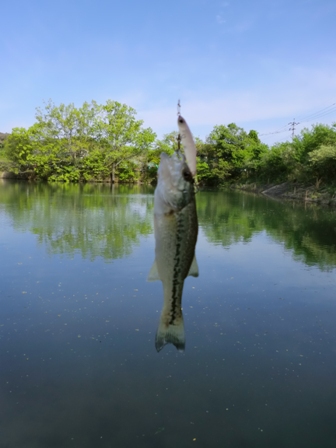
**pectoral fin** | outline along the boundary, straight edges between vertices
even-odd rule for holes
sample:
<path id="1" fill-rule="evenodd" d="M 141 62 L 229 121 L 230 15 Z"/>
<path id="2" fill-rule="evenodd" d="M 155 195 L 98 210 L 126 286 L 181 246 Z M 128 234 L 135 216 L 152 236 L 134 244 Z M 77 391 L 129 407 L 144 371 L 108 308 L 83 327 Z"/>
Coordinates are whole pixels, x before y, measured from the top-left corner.
<path id="1" fill-rule="evenodd" d="M 154 262 L 152 266 L 148 275 L 147 280 L 149 282 L 158 281 L 156 280 L 161 280 L 159 275 L 157 267 L 156 260 L 154 260 Z"/>
<path id="2" fill-rule="evenodd" d="M 197 262 L 196 257 L 195 255 L 194 257 L 191 266 L 189 270 L 188 276 L 198 277 L 199 275 L 199 271 Z"/>

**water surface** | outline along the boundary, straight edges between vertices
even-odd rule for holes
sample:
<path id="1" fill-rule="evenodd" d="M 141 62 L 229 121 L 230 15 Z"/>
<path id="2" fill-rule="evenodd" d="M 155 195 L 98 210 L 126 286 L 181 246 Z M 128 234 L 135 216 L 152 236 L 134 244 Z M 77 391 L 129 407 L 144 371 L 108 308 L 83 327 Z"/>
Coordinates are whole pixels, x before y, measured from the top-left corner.
<path id="1" fill-rule="evenodd" d="M 154 341 L 162 303 L 162 283 L 145 283 L 154 255 L 153 218 L 153 189 L 136 187 L 49 185 L 3 182 L 0 186 L 0 446 L 5 448 L 94 447 L 184 447 L 332 448 L 336 447 L 336 279 L 336 213 L 332 210 L 280 202 L 246 194 L 222 192 L 200 192 L 197 197 L 200 232 L 196 251 L 201 277 L 186 279 L 183 300 L 187 344 L 185 354 L 179 354 L 173 346 L 167 346 L 159 353 L 155 352 Z"/>

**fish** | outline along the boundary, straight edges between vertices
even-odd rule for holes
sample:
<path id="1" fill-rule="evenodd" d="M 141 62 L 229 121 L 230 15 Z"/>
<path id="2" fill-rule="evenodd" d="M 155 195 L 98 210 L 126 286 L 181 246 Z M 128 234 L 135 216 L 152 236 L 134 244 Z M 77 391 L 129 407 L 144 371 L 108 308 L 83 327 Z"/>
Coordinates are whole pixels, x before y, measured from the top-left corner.
<path id="1" fill-rule="evenodd" d="M 198 231 L 198 226 L 194 182 L 194 178 L 183 154 L 179 157 L 176 153 L 170 157 L 165 153 L 161 153 L 158 171 L 158 181 L 154 196 L 154 224 L 155 246 L 155 260 L 148 276 L 148 281 L 161 280 L 163 287 L 163 306 L 155 341 L 155 346 L 158 353 L 166 344 L 171 343 L 180 351 L 185 351 L 185 333 L 182 309 L 182 296 L 185 278 L 189 275 L 197 277 L 199 273 L 195 253 Z"/>
<path id="2" fill-rule="evenodd" d="M 196 173 L 196 146 L 192 134 L 186 121 L 181 115 L 178 115 L 178 121 L 177 119 L 179 131 L 187 163 L 191 172 L 194 177 Z"/>

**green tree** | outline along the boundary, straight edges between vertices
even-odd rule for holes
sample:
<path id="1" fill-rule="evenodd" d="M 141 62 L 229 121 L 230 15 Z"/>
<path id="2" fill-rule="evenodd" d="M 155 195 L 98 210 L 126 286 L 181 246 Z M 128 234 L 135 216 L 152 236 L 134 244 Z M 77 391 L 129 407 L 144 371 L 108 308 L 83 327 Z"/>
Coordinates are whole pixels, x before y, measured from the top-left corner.
<path id="1" fill-rule="evenodd" d="M 25 174 L 31 177 L 34 173 L 34 165 L 31 159 L 34 149 L 33 133 L 31 129 L 19 128 L 14 128 L 8 138 L 6 139 L 4 147 L 6 157 L 10 162 L 10 170 L 17 174 Z"/>
<path id="2" fill-rule="evenodd" d="M 61 104 L 57 106 L 50 101 L 46 104 L 44 109 L 38 108 L 36 114 L 38 135 L 41 143 L 40 149 L 36 155 L 39 161 L 45 160 L 45 165 L 49 164 L 53 169 L 50 173 L 44 172 L 50 180 L 77 181 L 85 179 L 83 171 L 83 160 L 93 148 L 95 143 L 93 136 L 94 130 L 94 122 L 97 112 L 98 106 L 93 100 L 91 104 L 85 102 L 81 108 L 77 108 L 72 104 L 67 105 Z M 42 173 L 36 173 L 41 176 Z"/>
<path id="3" fill-rule="evenodd" d="M 4 147 L 4 143 L 6 139 L 9 135 L 8 133 L 4 133 L 0 132 L 0 149 L 1 151 Z"/>
<path id="4" fill-rule="evenodd" d="M 282 181 L 298 181 L 304 183 L 308 183 L 315 179 L 317 187 L 322 178 L 331 182 L 333 175 L 332 148 L 336 146 L 336 125 L 330 126 L 319 124 L 309 129 L 304 129 L 300 135 L 296 136 L 293 140 L 275 144 L 267 151 L 261 154 L 259 163 L 257 165 L 256 173 L 259 178 L 270 183 Z"/>
<path id="5" fill-rule="evenodd" d="M 120 180 L 134 181 L 140 178 L 144 156 L 150 148 L 156 136 L 150 128 L 142 128 L 143 121 L 135 119 L 135 110 L 123 104 L 108 100 L 105 105 L 98 105 L 94 100 L 90 103 L 85 102 L 80 108 L 76 108 L 73 104 L 56 106 L 51 100 L 41 108 L 37 108 L 36 123 L 28 129 L 15 129 L 7 144 L 6 152 L 16 172 L 23 172 L 41 179 L 48 179 L 52 181 L 68 181 L 73 182 L 93 180 L 103 180 L 109 177 L 114 183 L 116 171 L 119 167 Z"/>
<path id="6" fill-rule="evenodd" d="M 8 155 L 5 149 L 5 140 L 8 138 L 9 134 L 7 133 L 1 133 L 0 131 L 0 171 L 6 171 L 10 170 L 11 164 L 10 160 L 8 159 Z"/>
<path id="7" fill-rule="evenodd" d="M 288 180 L 289 173 L 292 168 L 293 156 L 293 152 L 291 144 L 288 141 L 283 143 L 278 143 L 272 146 L 269 151 L 262 154 L 261 157 L 257 172 L 259 177 L 268 183 L 276 182 L 280 181 L 280 182 Z"/>
<path id="8" fill-rule="evenodd" d="M 95 121 L 95 136 L 99 143 L 103 155 L 104 165 L 109 171 L 111 183 L 115 182 L 116 170 L 121 163 L 145 154 L 151 148 L 156 136 L 151 128 L 143 128 L 143 121 L 135 118 L 136 112 L 133 108 L 115 101 L 108 100 L 105 105 L 99 106 Z"/>
<path id="9" fill-rule="evenodd" d="M 309 159 L 309 153 L 317 149 L 323 145 L 327 146 L 331 146 L 336 145 L 336 122 L 331 126 L 320 124 L 313 125 L 311 129 L 306 128 L 302 130 L 300 135 L 294 138 L 292 144 L 297 157 L 302 163 L 307 163 Z"/>
<path id="10" fill-rule="evenodd" d="M 309 153 L 309 160 L 311 168 L 312 174 L 316 178 L 316 182 L 318 186 L 322 179 L 323 180 L 329 183 L 335 182 L 336 178 L 336 145 L 330 146 L 325 145 L 321 145 L 318 149 L 314 150 Z"/>
<path id="11" fill-rule="evenodd" d="M 72 103 L 68 105 L 61 104 L 57 106 L 50 100 L 45 106 L 44 110 L 37 107 L 36 119 L 39 126 L 40 133 L 40 137 L 46 140 L 57 140 L 61 151 L 64 157 L 70 158 L 73 165 L 76 165 L 88 152 L 88 143 L 92 142 L 92 137 L 94 126 L 94 121 L 98 106 L 95 102 L 90 103 L 84 103 L 82 107 L 78 109 Z"/>
<path id="12" fill-rule="evenodd" d="M 226 126 L 222 125 L 214 127 L 206 142 L 207 143 L 202 152 L 201 159 L 207 162 L 212 178 L 212 183 L 219 183 L 227 179 L 236 180 L 246 173 L 248 169 L 252 170 L 253 166 L 252 161 L 258 159 L 261 153 L 265 152 L 266 146 L 261 143 L 255 130 L 248 133 L 242 128 L 233 123 Z"/>

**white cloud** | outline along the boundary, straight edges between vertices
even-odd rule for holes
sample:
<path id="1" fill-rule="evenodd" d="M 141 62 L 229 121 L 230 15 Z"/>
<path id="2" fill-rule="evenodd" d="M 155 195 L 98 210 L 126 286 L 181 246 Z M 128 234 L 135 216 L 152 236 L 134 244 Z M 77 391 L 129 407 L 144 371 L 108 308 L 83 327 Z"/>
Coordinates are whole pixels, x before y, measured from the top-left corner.
<path id="1" fill-rule="evenodd" d="M 221 14 L 217 14 L 216 16 L 216 20 L 218 24 L 222 24 L 226 22 L 226 21 L 222 16 Z"/>
<path id="2" fill-rule="evenodd" d="M 287 67 L 287 76 L 279 82 L 275 80 L 264 85 L 242 89 L 229 90 L 227 87 L 217 93 L 204 90 L 181 92 L 181 113 L 187 120 L 195 135 L 205 137 L 204 132 L 208 133 L 214 125 L 234 122 L 246 128 L 250 126 L 262 133 L 274 131 L 291 121 L 295 116 L 298 121 L 302 116 L 323 108 L 334 102 L 336 98 L 336 78 L 332 75 L 335 71 L 331 68 L 327 70 L 298 67 L 291 70 Z M 138 117 L 144 119 L 146 126 L 152 127 L 159 137 L 164 133 L 174 130 L 176 126 L 176 103 L 173 99 L 172 104 L 154 103 L 139 108 Z M 321 118 L 321 122 L 327 122 L 333 119 L 332 115 Z M 273 137 L 277 140 L 281 139 L 281 134 Z"/>
<path id="3" fill-rule="evenodd" d="M 253 26 L 254 22 L 255 21 L 250 19 L 248 20 L 243 20 L 237 23 L 229 29 L 230 32 L 237 33 L 243 33 L 250 30 Z"/>

